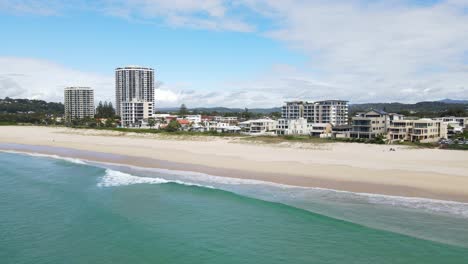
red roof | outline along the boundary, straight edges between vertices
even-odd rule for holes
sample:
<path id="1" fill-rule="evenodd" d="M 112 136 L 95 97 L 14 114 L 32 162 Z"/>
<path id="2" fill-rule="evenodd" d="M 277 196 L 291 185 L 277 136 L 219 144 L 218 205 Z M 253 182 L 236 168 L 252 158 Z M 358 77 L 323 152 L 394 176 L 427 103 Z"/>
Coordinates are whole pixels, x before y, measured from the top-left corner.
<path id="1" fill-rule="evenodd" d="M 186 125 L 190 124 L 190 121 L 181 119 L 180 119 L 176 121 L 180 122 L 178 123 L 182 125 Z"/>

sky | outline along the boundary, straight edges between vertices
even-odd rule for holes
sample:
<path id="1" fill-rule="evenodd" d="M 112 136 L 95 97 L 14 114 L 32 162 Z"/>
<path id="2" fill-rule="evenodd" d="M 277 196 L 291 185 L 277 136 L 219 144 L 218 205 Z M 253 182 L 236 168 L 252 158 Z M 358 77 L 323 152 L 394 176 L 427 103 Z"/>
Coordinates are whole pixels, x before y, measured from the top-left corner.
<path id="1" fill-rule="evenodd" d="M 216 106 L 257 108 L 281 106 L 287 100 L 306 100 L 343 99 L 354 103 L 377 102 L 404 102 L 411 103 L 428 100 L 453 99 L 468 99 L 468 0 L 389 0 L 385 1 L 353 0 L 318 1 L 312 0 L 240 0 L 234 1 L 212 0 L 46 0 L 0 0 L 0 97 L 27 98 L 59 102 L 63 100 L 63 88 L 69 86 L 88 86 L 94 88 L 96 101 L 114 101 L 114 68 L 130 65 L 137 65 L 155 68 L 157 82 L 156 103 L 158 107 L 173 107 L 184 103 L 189 107 L 212 107 Z"/>

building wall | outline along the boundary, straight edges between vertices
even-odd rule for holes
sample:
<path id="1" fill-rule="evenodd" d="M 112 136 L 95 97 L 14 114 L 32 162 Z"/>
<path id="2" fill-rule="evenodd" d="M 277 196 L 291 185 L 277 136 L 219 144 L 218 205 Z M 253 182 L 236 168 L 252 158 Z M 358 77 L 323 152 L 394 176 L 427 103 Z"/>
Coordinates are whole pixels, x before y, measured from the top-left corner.
<path id="1" fill-rule="evenodd" d="M 282 107 L 282 119 L 296 119 L 303 118 L 307 119 L 309 123 L 329 123 L 333 125 L 343 125 L 348 124 L 348 102 L 340 100 L 325 100 L 327 101 L 309 102 L 297 101 L 291 102 L 287 102 L 286 105 Z"/>
<path id="2" fill-rule="evenodd" d="M 147 122 L 148 118 L 153 118 L 153 102 L 142 102 L 138 101 L 126 102 L 127 101 L 121 103 L 121 109 L 122 113 L 121 118 L 122 126 L 129 127 L 139 127 Z"/>
<path id="3" fill-rule="evenodd" d="M 89 117 L 91 118 L 95 116 L 94 99 L 94 92 L 92 88 L 86 87 L 69 87 L 64 89 L 64 95 L 65 117 L 67 121 L 75 119 L 81 119 Z"/>
<path id="4" fill-rule="evenodd" d="M 351 139 L 352 138 L 374 139 L 378 135 L 387 134 L 387 129 L 389 125 L 389 118 L 387 114 L 382 112 L 372 111 L 363 114 L 359 116 L 352 118 L 352 128 L 350 134 Z"/>
<path id="5" fill-rule="evenodd" d="M 128 121 L 136 124 L 146 120 L 147 118 L 151 117 L 154 111 L 154 81 L 154 70 L 155 69 L 135 66 L 127 66 L 129 67 L 117 68 L 115 71 L 116 99 L 116 113 L 123 117 L 126 116 L 126 121 L 121 123 L 129 125 Z M 143 108 L 144 114 L 136 113 L 127 113 L 124 111 L 129 111 L 134 109 L 138 109 L 141 105 Z M 146 104 L 138 104 L 132 105 L 132 104 L 137 102 Z M 130 118 L 131 115 L 135 118 Z"/>
<path id="6" fill-rule="evenodd" d="M 426 143 L 436 142 L 442 138 L 447 138 L 447 123 L 438 120 L 422 119 L 417 120 L 401 120 L 392 122 L 388 132 L 388 138 L 391 142 L 400 141 L 408 141 Z"/>

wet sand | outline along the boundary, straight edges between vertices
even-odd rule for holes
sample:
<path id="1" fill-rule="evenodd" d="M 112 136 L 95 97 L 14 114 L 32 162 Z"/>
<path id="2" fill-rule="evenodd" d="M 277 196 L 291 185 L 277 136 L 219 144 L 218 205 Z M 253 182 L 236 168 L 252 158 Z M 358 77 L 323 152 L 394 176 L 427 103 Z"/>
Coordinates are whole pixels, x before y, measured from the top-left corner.
<path id="1" fill-rule="evenodd" d="M 287 145 L 283 144 L 265 145 L 250 143 L 242 143 L 238 140 L 208 137 L 187 139 L 167 138 L 155 135 L 127 134 L 109 131 L 87 130 L 77 130 L 62 128 L 28 127 L 0 127 L 0 149 L 62 156 L 100 162 L 115 163 L 143 167 L 202 172 L 211 175 L 260 180 L 290 185 L 325 188 L 349 191 L 413 197 L 420 197 L 468 202 L 468 152 L 447 150 L 415 149 L 404 147 L 396 147 L 396 152 L 388 152 L 389 146 L 357 144 L 333 143 L 316 145 L 304 143 Z"/>

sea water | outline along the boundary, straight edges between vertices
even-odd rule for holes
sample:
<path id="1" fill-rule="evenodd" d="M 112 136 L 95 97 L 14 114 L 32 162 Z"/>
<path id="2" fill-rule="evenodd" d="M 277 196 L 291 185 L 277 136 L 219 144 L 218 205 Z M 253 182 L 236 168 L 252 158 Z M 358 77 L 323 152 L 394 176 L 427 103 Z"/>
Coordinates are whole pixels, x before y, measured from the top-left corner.
<path id="1" fill-rule="evenodd" d="M 199 173 L 139 168 L 110 164 L 101 164 L 53 156 L 49 157 L 0 152 L 0 263 L 468 263 L 468 205 L 463 203 L 354 193 L 312 188 L 303 188 L 256 181 L 218 177 Z"/>

